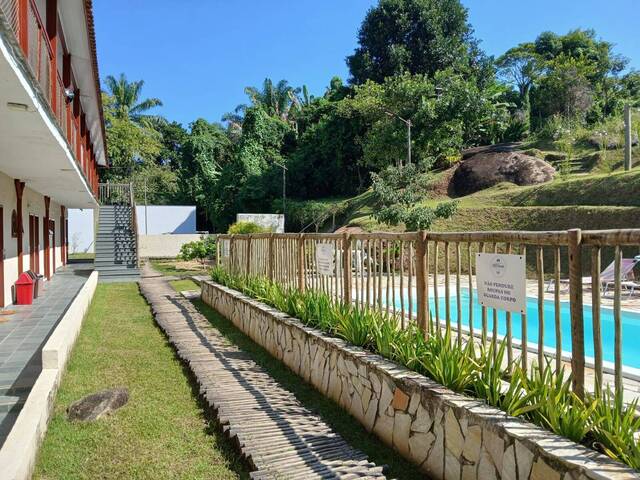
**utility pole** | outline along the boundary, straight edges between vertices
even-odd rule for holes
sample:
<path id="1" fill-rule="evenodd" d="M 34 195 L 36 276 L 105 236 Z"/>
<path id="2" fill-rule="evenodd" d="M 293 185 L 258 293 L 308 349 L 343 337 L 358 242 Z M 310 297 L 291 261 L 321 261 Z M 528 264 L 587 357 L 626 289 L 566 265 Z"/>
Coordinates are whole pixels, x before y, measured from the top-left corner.
<path id="1" fill-rule="evenodd" d="M 625 171 L 631 170 L 632 166 L 632 149 L 631 126 L 631 109 L 629 104 L 626 104 L 624 108 L 625 137 L 625 152 L 624 165 Z"/>
<path id="2" fill-rule="evenodd" d="M 282 201 L 283 215 L 285 218 L 285 225 L 286 223 L 286 175 L 287 167 L 283 164 L 279 164 L 281 163 L 274 162 L 275 164 L 276 165 L 282 169 Z"/>
<path id="3" fill-rule="evenodd" d="M 405 119 L 400 116 L 399 115 L 389 111 L 385 111 L 385 114 L 391 117 L 396 118 L 404 123 L 407 127 L 407 165 L 411 165 L 412 161 L 411 146 L 411 131 L 412 123 L 410 119 Z M 402 167 L 402 164 L 399 165 Z"/>

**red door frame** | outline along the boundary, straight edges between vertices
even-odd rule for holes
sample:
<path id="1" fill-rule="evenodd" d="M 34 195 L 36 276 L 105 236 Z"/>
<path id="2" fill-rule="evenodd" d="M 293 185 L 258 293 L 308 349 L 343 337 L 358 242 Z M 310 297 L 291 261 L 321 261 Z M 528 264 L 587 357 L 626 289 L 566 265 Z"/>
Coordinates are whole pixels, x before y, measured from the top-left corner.
<path id="1" fill-rule="evenodd" d="M 51 249 L 52 253 L 51 275 L 55 275 L 56 255 L 56 242 L 55 227 L 55 223 L 56 223 L 54 219 L 50 219 L 50 223 L 52 227 L 51 231 L 52 231 Z"/>
<path id="2" fill-rule="evenodd" d="M 50 245 L 49 238 L 50 240 L 49 229 L 49 218 L 50 198 L 47 196 L 44 197 L 45 209 L 45 216 L 43 220 L 43 226 L 42 233 L 43 231 L 44 251 L 44 274 L 47 280 L 51 278 L 50 265 Z"/>
<path id="3" fill-rule="evenodd" d="M 35 241 L 34 220 L 34 216 L 30 214 L 29 217 L 29 269 L 35 272 Z"/>
<path id="4" fill-rule="evenodd" d="M 4 213 L 3 208 L 4 207 L 0 206 L 0 309 L 5 305 L 4 298 Z"/>
<path id="5" fill-rule="evenodd" d="M 34 271 L 39 274 L 40 272 L 40 247 L 40 230 L 39 225 L 40 225 L 38 216 L 34 216 L 34 232 L 35 254 L 35 266 Z"/>

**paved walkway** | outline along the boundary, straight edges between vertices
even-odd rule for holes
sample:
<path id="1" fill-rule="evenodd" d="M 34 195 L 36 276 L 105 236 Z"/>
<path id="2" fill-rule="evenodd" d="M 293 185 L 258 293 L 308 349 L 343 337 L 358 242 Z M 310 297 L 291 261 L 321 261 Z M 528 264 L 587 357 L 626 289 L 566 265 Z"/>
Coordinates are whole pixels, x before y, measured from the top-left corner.
<path id="1" fill-rule="evenodd" d="M 5 311 L 16 311 L 10 315 L 0 315 L 0 448 L 14 423 L 22 406 L 42 369 L 41 349 L 75 297 L 88 278 L 93 268 L 91 263 L 77 263 L 59 269 L 49 282 L 46 282 L 44 290 L 31 306 L 21 305 L 8 307 Z"/>
<path id="2" fill-rule="evenodd" d="M 250 465 L 253 479 L 321 479 L 385 478 L 382 467 L 368 461 L 366 455 L 350 446 L 319 417 L 300 404 L 293 394 L 283 388 L 246 354 L 231 344 L 200 314 L 189 300 L 174 291 L 165 278 L 160 277 L 146 265 L 140 285 L 141 291 L 150 304 L 157 322 L 164 331 L 182 359 L 188 364 L 200 385 L 200 391 L 212 407 L 227 436 L 235 443 Z"/>

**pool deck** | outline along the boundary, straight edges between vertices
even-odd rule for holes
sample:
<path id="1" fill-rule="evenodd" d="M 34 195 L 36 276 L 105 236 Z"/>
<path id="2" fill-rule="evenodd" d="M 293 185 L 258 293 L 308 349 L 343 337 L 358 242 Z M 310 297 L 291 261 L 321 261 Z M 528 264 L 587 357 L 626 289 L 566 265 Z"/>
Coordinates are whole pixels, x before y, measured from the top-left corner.
<path id="1" fill-rule="evenodd" d="M 93 263 L 73 263 L 59 269 L 49 282 L 45 282 L 44 290 L 32 305 L 17 305 L 6 307 L 5 311 L 16 311 L 10 315 L 0 315 L 0 447 L 2 446 L 31 390 L 42 370 L 42 348 L 73 300 L 87 280 L 93 269 Z"/>

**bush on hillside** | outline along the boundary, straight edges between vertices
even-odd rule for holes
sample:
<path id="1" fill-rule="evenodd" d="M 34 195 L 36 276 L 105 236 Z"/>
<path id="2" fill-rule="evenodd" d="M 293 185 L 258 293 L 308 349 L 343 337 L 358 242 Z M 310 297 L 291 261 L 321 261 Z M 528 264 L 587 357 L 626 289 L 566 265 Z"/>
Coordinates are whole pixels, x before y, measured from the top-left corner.
<path id="1" fill-rule="evenodd" d="M 228 232 L 230 234 L 242 234 L 265 233 L 270 232 L 271 230 L 256 223 L 247 221 L 238 221 L 229 226 Z"/>

